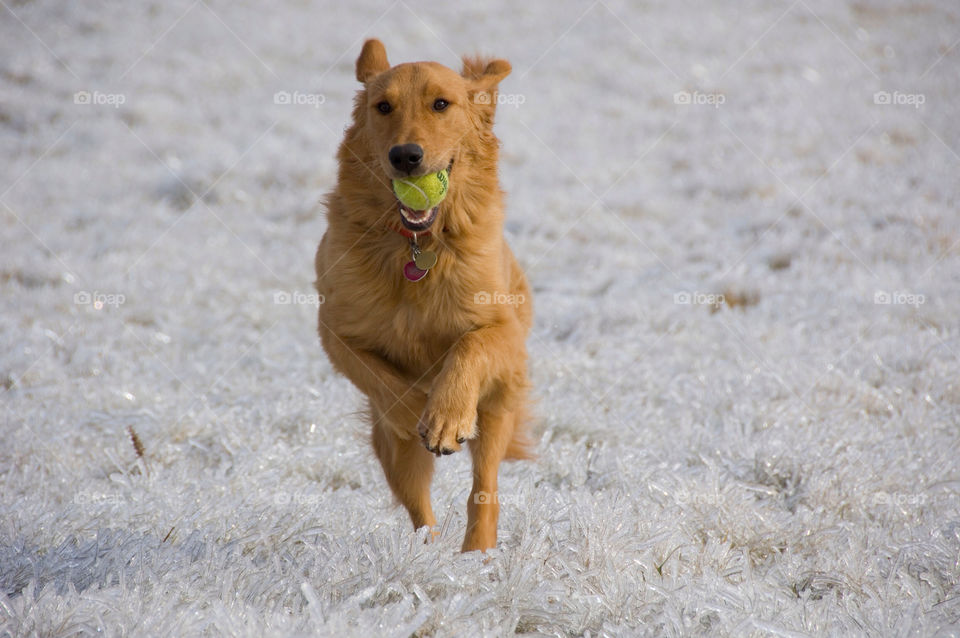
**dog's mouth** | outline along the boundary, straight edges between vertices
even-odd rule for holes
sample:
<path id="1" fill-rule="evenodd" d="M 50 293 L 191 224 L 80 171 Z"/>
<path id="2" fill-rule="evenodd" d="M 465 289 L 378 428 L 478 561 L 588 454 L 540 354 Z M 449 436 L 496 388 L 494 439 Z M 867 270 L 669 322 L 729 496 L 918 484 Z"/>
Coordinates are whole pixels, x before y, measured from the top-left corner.
<path id="1" fill-rule="evenodd" d="M 439 206 L 433 207 L 432 209 L 421 211 L 414 211 L 398 201 L 398 205 L 402 223 L 404 227 L 413 232 L 423 232 L 429 229 L 437 217 Z"/>
<path id="2" fill-rule="evenodd" d="M 439 205 L 427 210 L 419 211 L 414 210 L 401 203 L 398 198 L 397 203 L 403 227 L 410 231 L 418 233 L 428 231 L 438 216 Z M 454 160 L 452 157 L 447 168 L 448 176 L 452 171 Z"/>

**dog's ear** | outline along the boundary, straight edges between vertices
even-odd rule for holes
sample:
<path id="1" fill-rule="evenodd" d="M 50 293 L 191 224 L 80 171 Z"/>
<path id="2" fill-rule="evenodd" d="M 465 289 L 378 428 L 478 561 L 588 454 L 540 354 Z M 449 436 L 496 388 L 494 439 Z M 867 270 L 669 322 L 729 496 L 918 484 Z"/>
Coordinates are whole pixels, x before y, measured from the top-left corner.
<path id="1" fill-rule="evenodd" d="M 510 63 L 502 59 L 496 59 L 490 60 L 478 57 L 464 57 L 461 75 L 468 80 L 468 94 L 470 101 L 482 114 L 485 122 L 492 124 L 493 116 L 497 102 L 497 91 L 499 82 L 505 78 L 512 70 Z"/>
<path id="2" fill-rule="evenodd" d="M 492 81 L 493 86 L 504 78 L 511 72 L 511 66 L 508 61 L 501 59 L 495 59 L 491 60 L 479 57 L 471 57 L 465 56 L 463 59 L 463 68 L 461 74 L 464 78 L 474 81 Z"/>
<path id="3" fill-rule="evenodd" d="M 356 62 L 356 76 L 358 81 L 365 83 L 377 75 L 389 69 L 390 67 L 384 45 L 378 39 L 367 39 L 364 44 L 361 53 Z"/>

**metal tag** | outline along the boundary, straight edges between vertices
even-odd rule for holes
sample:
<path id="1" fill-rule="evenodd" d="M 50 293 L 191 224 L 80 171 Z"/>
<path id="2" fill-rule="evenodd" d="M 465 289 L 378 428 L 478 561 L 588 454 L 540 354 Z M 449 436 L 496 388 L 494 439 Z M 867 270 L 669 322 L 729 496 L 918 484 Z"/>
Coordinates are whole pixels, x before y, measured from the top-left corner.
<path id="1" fill-rule="evenodd" d="M 424 250 L 422 251 L 417 251 L 414 257 L 414 261 L 417 267 L 422 270 L 428 270 L 436 265 L 438 258 L 436 252 L 429 250 Z"/>

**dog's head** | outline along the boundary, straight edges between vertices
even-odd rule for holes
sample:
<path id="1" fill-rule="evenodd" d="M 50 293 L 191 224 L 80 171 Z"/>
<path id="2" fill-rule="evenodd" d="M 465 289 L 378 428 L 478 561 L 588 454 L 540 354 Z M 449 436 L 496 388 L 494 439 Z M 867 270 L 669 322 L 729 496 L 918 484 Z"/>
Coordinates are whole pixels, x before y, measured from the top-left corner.
<path id="1" fill-rule="evenodd" d="M 378 39 L 367 40 L 356 63 L 356 77 L 364 86 L 357 99 L 355 110 L 356 142 L 365 147 L 360 150 L 368 170 L 379 172 L 382 184 L 389 185 L 390 180 L 422 175 L 451 168 L 451 193 L 456 186 L 458 177 L 457 166 L 466 150 L 476 146 L 478 138 L 492 138 L 491 131 L 497 98 L 497 85 L 512 70 L 508 61 L 464 58 L 461 74 L 435 62 L 406 63 L 391 67 L 384 46 Z M 435 209 L 428 222 L 437 215 Z"/>

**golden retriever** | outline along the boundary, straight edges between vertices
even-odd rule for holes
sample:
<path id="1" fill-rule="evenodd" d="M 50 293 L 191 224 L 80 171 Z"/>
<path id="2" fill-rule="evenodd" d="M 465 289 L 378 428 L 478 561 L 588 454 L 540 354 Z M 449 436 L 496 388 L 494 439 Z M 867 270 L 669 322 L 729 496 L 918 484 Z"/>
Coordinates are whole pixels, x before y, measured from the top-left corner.
<path id="1" fill-rule="evenodd" d="M 316 253 L 317 290 L 323 297 L 318 320 L 321 342 L 334 367 L 367 396 L 374 448 L 392 492 L 408 512 L 415 528 L 429 526 L 432 537 L 438 533 L 429 495 L 435 457 L 456 452 L 467 441 L 472 459 L 473 483 L 467 506 L 467 525 L 462 551 L 494 548 L 499 511 L 498 468 L 504 458 L 530 458 L 527 430 L 528 381 L 525 342 L 532 320 L 531 293 L 526 279 L 503 236 L 503 195 L 498 182 L 498 140 L 492 132 L 499 83 L 512 69 L 507 61 L 464 58 L 461 74 L 432 61 L 391 66 L 381 41 L 367 40 L 356 63 L 356 78 L 363 86 L 356 96 L 351 123 L 338 150 L 338 182 L 326 199 L 328 227 Z M 392 180 L 450 168 L 448 196 L 434 209 L 420 215 L 400 205 L 391 188 Z M 425 272 L 414 268 L 420 281 L 408 277 L 414 254 L 430 251 L 437 262 Z"/>

